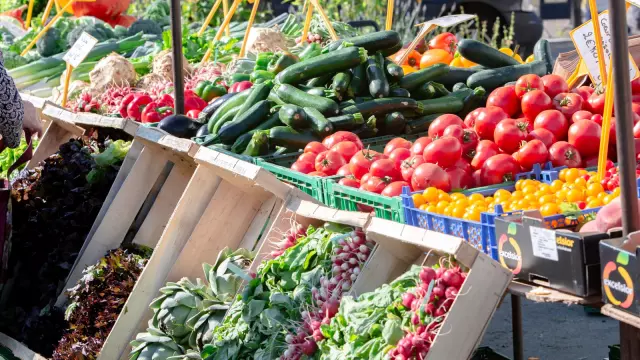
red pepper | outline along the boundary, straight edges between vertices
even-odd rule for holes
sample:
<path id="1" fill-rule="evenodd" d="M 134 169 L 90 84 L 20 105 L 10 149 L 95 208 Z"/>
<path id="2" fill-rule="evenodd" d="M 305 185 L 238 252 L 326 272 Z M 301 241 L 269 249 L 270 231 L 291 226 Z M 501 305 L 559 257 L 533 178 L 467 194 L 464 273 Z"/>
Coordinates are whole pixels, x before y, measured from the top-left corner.
<path id="1" fill-rule="evenodd" d="M 23 29 L 25 28 L 25 24 L 22 18 L 23 12 L 27 9 L 27 5 L 22 5 L 20 7 L 0 13 L 0 16 L 8 16 L 13 18 L 19 21 Z"/>
<path id="2" fill-rule="evenodd" d="M 141 121 L 141 118 L 143 110 L 149 103 L 153 102 L 153 100 L 150 96 L 145 94 L 141 94 L 136 96 L 129 104 L 127 107 L 127 116 L 137 121 Z"/>
<path id="3" fill-rule="evenodd" d="M 207 105 L 207 103 L 203 100 L 196 96 L 192 96 L 190 97 L 185 97 L 184 104 L 185 112 L 188 112 L 187 113 L 192 110 L 200 110 L 204 109 Z"/>
<path id="4" fill-rule="evenodd" d="M 192 109 L 186 113 L 186 117 L 187 116 L 193 119 L 197 119 L 199 114 L 202 112 L 200 110 Z"/>
<path id="5" fill-rule="evenodd" d="M 128 115 L 127 110 L 128 105 L 133 101 L 136 95 L 133 93 L 131 93 L 127 95 L 122 99 L 119 109 L 119 114 L 120 114 L 122 118 L 127 118 Z"/>
<path id="6" fill-rule="evenodd" d="M 233 84 L 229 90 L 230 93 L 234 93 L 243 91 L 252 87 L 253 85 L 254 84 L 250 81 L 241 81 Z"/>
<path id="7" fill-rule="evenodd" d="M 174 99 L 172 95 L 168 94 L 163 94 L 157 101 L 159 104 L 170 107 L 174 107 Z"/>
<path id="8" fill-rule="evenodd" d="M 148 104 L 144 109 L 141 115 L 141 123 L 155 123 L 160 121 L 169 115 L 173 114 L 173 108 L 164 106 L 158 102 L 155 101 Z"/>

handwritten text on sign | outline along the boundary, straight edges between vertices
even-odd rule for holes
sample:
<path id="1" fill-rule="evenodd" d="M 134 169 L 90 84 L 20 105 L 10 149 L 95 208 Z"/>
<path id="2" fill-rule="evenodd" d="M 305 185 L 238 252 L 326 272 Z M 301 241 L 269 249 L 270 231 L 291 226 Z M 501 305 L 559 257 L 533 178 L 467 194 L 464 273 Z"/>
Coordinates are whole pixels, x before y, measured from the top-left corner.
<path id="1" fill-rule="evenodd" d="M 585 62 L 591 79 L 594 84 L 599 84 L 602 82 L 599 65 L 597 51 L 597 45 L 594 33 L 593 22 L 590 20 L 575 29 L 571 31 L 570 35 L 575 46 L 580 56 Z M 605 58 L 605 66 L 607 69 L 612 55 L 611 30 L 609 22 L 608 10 L 600 13 L 598 17 L 601 31 L 603 53 Z M 629 53 L 629 58 L 630 64 L 629 73 L 632 80 L 640 76 L 640 71 Z"/>
<path id="2" fill-rule="evenodd" d="M 98 42 L 98 40 L 86 32 L 83 32 L 76 42 L 73 45 L 71 49 L 67 52 L 62 59 L 75 68 L 79 66 L 93 48 Z"/>

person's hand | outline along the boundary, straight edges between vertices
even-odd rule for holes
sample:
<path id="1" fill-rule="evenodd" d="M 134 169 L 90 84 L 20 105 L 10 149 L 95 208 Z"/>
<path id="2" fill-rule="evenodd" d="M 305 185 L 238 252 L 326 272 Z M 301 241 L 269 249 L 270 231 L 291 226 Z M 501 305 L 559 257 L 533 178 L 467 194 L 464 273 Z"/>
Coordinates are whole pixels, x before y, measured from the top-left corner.
<path id="1" fill-rule="evenodd" d="M 32 103 L 28 101 L 24 101 L 24 110 L 23 129 L 31 131 L 32 136 L 36 134 L 41 137 L 43 130 L 42 122 L 39 117 L 36 109 Z"/>

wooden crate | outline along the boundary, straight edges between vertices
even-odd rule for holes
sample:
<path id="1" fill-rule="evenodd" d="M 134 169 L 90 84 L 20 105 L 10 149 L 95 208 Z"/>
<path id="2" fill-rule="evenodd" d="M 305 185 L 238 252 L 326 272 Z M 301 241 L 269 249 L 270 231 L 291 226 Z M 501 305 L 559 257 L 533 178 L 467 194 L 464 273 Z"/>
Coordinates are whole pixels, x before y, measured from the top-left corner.
<path id="1" fill-rule="evenodd" d="M 201 147 L 195 155 L 196 169 L 181 197 L 148 263 L 139 278 L 125 305 L 126 310 L 121 313 L 104 345 L 99 360 L 126 359 L 131 349 L 129 343 L 137 333 L 145 330 L 152 314 L 148 307 L 150 303 L 158 294 L 160 288 L 170 281 L 176 281 L 183 277 L 203 278 L 202 262 L 214 262 L 218 254 L 224 247 L 253 249 L 259 247 L 266 237 L 263 232 L 280 212 L 283 202 L 298 190 L 279 181 L 269 172 L 257 166 L 210 149 Z"/>
<path id="2" fill-rule="evenodd" d="M 429 263 L 441 255 L 453 255 L 459 263 L 469 268 L 469 273 L 441 328 L 428 354 L 427 360 L 454 359 L 464 360 L 470 358 L 481 341 L 487 326 L 507 289 L 512 279 L 512 273 L 507 269 L 460 238 L 378 218 L 371 218 L 364 230 L 368 239 L 376 242 L 376 246 L 353 286 L 352 291 L 356 295 L 374 290 L 383 284 L 390 282 L 407 270 L 413 264 Z M 432 256 L 425 258 L 429 252 Z"/>
<path id="3" fill-rule="evenodd" d="M 127 156 L 92 228 L 88 235 L 63 289 L 72 288 L 81 277 L 84 268 L 97 262 L 107 251 L 118 248 L 126 240 L 138 244 L 154 248 L 158 242 L 163 231 L 180 198 L 196 169 L 196 164 L 193 158 L 199 146 L 190 140 L 176 138 L 156 128 L 138 127 L 132 146 Z M 55 305 L 62 306 L 66 300 L 63 290 Z"/>

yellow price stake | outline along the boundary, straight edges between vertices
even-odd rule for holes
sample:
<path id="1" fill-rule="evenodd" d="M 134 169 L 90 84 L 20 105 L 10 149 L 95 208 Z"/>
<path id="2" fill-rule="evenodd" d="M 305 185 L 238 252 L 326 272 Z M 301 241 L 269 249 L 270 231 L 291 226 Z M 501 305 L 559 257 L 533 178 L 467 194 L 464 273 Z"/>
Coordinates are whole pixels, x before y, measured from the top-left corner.
<path id="1" fill-rule="evenodd" d="M 42 19 L 42 23 L 43 25 L 46 24 L 46 20 L 47 20 L 53 7 L 55 0 L 48 0 L 48 2 L 45 8 Z"/>
<path id="2" fill-rule="evenodd" d="M 73 70 L 73 66 L 71 64 L 67 64 L 64 86 L 63 91 L 63 95 L 61 104 L 64 108 L 67 104 L 68 98 L 68 92 L 71 75 Z"/>
<path id="3" fill-rule="evenodd" d="M 305 20 L 301 37 L 301 43 L 303 43 L 307 41 L 308 37 L 308 35 L 313 14 L 313 5 L 309 2 L 307 2 L 307 10 Z"/>
<path id="4" fill-rule="evenodd" d="M 202 36 L 212 20 L 217 10 L 222 2 L 222 0 L 217 0 L 214 4 L 203 24 L 197 35 Z"/>
<path id="5" fill-rule="evenodd" d="M 331 23 L 331 22 L 326 14 L 326 13 L 319 3 L 318 0 L 310 0 L 313 5 L 318 11 L 324 22 L 329 32 L 331 37 L 334 41 L 339 39 L 336 32 Z"/>
<path id="6" fill-rule="evenodd" d="M 608 152 L 609 138 L 613 106 L 614 85 L 612 76 L 612 62 L 610 61 L 608 73 L 608 77 L 610 81 L 607 87 L 605 98 L 605 102 L 601 135 L 598 162 L 598 179 L 600 180 L 604 179 L 606 168 L 606 164 Z"/>
<path id="7" fill-rule="evenodd" d="M 25 25 L 26 29 L 29 29 L 31 25 L 31 22 L 33 13 L 33 9 L 35 1 L 36 0 L 30 0 L 28 6 L 27 19 L 26 17 Z"/>
<path id="8" fill-rule="evenodd" d="M 239 55 L 240 59 L 241 58 L 245 56 L 246 47 L 250 32 L 257 12 L 260 1 L 261 0 L 254 0 L 253 6 L 252 9 L 245 34 Z"/>
<path id="9" fill-rule="evenodd" d="M 596 42 L 596 47 L 601 78 L 601 85 L 606 87 L 607 81 L 607 77 L 605 63 L 604 51 L 602 45 L 603 44 L 602 39 L 600 28 L 599 17 L 597 10 L 596 0 L 589 0 L 589 6 L 591 17 L 593 21 L 594 25 L 594 34 Z"/>
<path id="10" fill-rule="evenodd" d="M 394 0 L 388 0 L 387 8 L 386 21 L 386 30 L 390 30 L 392 29 L 393 17 L 394 4 Z"/>
<path id="11" fill-rule="evenodd" d="M 235 13 L 236 10 L 242 0 L 234 0 L 234 1 L 229 12 L 225 17 L 213 40 L 214 43 L 220 40 L 222 36 L 224 30 L 228 25 L 230 23 L 231 19 Z M 212 47 L 210 47 L 205 54 L 201 60 L 201 64 L 206 63 L 210 58 L 213 53 Z"/>
<path id="12" fill-rule="evenodd" d="M 225 17 L 226 17 L 229 11 L 229 7 L 228 0 L 223 0 L 223 12 Z M 224 28 L 225 28 L 225 32 L 226 36 L 230 36 L 230 32 L 227 24 Z"/>

